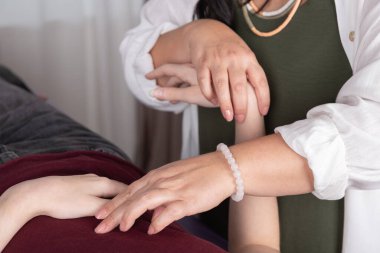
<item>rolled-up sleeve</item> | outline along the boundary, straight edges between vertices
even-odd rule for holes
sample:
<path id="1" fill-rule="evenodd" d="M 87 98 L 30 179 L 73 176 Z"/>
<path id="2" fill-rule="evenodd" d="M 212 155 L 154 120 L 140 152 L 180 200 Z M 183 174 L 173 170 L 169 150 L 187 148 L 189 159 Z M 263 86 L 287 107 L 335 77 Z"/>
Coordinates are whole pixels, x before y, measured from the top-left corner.
<path id="1" fill-rule="evenodd" d="M 356 46 L 353 63 L 353 76 L 342 88 L 338 95 L 336 103 L 321 105 L 308 112 L 306 119 L 276 129 L 276 132 L 281 134 L 287 144 L 300 155 L 306 158 L 314 176 L 314 190 L 313 194 L 319 198 L 332 200 L 342 198 L 348 188 L 365 189 L 380 189 L 380 2 L 376 0 L 365 0 L 362 4 L 356 32 Z"/>
<path id="2" fill-rule="evenodd" d="M 174 105 L 168 102 L 163 102 L 156 99 L 151 96 L 151 91 L 156 88 L 156 81 L 146 80 L 145 75 L 154 69 L 152 58 L 150 54 L 151 49 L 153 48 L 159 37 L 162 34 L 175 29 L 191 21 L 194 8 L 196 1 L 192 0 L 188 1 L 168 0 L 151 0 L 145 4 L 141 12 L 141 23 L 136 27 L 128 32 L 120 47 L 120 51 L 122 56 L 126 81 L 131 91 L 137 99 L 146 105 L 159 110 L 170 111 L 180 113 L 190 105 L 183 103 L 179 103 Z"/>

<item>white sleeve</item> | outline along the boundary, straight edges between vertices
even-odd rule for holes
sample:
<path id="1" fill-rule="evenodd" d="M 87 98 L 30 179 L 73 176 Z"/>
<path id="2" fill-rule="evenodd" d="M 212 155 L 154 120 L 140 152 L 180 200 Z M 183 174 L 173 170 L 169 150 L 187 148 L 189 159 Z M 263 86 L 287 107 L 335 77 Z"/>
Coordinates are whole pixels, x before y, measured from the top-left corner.
<path id="1" fill-rule="evenodd" d="M 120 47 L 124 66 L 124 71 L 127 84 L 134 95 L 144 104 L 159 110 L 170 111 L 178 113 L 182 112 L 189 105 L 184 103 L 179 103 L 175 105 L 168 102 L 162 102 L 150 96 L 150 92 L 156 87 L 156 82 L 147 80 L 144 75 L 153 70 L 153 63 L 150 52 L 161 34 L 177 28 L 192 21 L 196 0 L 149 0 L 143 7 L 141 14 L 141 22 L 137 27 L 127 32 L 126 36 Z"/>
<path id="2" fill-rule="evenodd" d="M 277 128 L 276 132 L 281 134 L 287 144 L 296 152 L 307 159 L 314 176 L 314 195 L 322 199 L 338 199 L 343 197 L 347 188 L 364 189 L 380 189 L 380 2 L 376 0 L 361 1 L 360 17 L 356 26 L 355 53 L 353 65 L 353 76 L 342 88 L 338 95 L 336 103 L 321 105 L 308 112 L 307 119 L 299 121 L 289 125 Z"/>

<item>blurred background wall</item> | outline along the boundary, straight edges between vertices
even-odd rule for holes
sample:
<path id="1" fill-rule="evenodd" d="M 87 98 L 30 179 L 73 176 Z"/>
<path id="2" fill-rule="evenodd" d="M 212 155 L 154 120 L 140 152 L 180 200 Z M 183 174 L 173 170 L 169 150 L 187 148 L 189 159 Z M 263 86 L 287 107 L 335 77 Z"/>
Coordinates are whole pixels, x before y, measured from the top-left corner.
<path id="1" fill-rule="evenodd" d="M 139 13 L 143 0 L 0 0 L 0 63 L 9 67 L 20 76 L 38 94 L 47 96 L 49 102 L 76 120 L 115 143 L 128 153 L 135 161 L 138 154 L 138 105 L 126 87 L 123 75 L 121 61 L 118 51 L 119 45 L 126 31 L 137 24 Z"/>

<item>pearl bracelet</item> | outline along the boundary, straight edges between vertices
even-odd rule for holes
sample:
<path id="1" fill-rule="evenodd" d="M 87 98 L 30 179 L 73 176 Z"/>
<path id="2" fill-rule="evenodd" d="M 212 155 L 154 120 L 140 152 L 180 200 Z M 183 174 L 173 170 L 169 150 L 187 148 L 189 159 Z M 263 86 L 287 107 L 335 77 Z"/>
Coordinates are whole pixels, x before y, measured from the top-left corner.
<path id="1" fill-rule="evenodd" d="M 221 143 L 217 146 L 217 151 L 223 152 L 222 153 L 227 160 L 228 164 L 229 164 L 235 179 L 236 188 L 236 192 L 230 197 L 236 202 L 238 202 L 242 200 L 244 196 L 244 184 L 242 179 L 241 174 L 235 159 L 229 149 L 225 144 Z"/>

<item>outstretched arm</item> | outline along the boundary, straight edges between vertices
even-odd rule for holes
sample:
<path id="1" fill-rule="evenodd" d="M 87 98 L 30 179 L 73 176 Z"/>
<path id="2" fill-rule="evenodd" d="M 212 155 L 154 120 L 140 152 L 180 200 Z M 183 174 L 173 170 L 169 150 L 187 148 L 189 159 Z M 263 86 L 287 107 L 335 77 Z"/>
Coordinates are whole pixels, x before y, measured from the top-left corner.
<path id="1" fill-rule="evenodd" d="M 0 253 L 21 227 L 25 225 L 29 220 L 33 218 L 33 213 L 34 211 L 29 208 L 25 205 L 28 200 L 20 200 L 14 195 L 9 192 L 7 192 L 0 196 Z"/>
<path id="2" fill-rule="evenodd" d="M 279 221 L 277 201 L 276 197 L 258 197 L 246 195 L 242 201 L 237 203 L 230 200 L 229 219 L 229 249 L 231 253 L 279 253 L 279 240 L 280 236 L 279 227 Z M 263 119 L 257 109 L 256 98 L 253 91 L 250 87 L 247 92 L 248 96 L 247 118 L 243 124 L 236 123 L 235 140 L 237 144 L 245 141 L 252 140 L 265 135 L 265 131 Z"/>
<path id="3" fill-rule="evenodd" d="M 0 196 L 0 253 L 17 232 L 30 220 L 37 216 L 44 215 L 60 219 L 68 219 L 89 216 L 93 216 L 98 209 L 108 201 L 105 197 L 112 197 L 126 189 L 124 184 L 105 178 L 90 174 L 86 175 L 59 177 L 57 176 L 47 177 L 26 181 L 18 184 L 10 188 Z"/>

